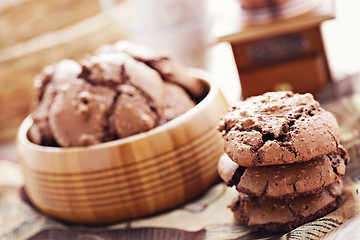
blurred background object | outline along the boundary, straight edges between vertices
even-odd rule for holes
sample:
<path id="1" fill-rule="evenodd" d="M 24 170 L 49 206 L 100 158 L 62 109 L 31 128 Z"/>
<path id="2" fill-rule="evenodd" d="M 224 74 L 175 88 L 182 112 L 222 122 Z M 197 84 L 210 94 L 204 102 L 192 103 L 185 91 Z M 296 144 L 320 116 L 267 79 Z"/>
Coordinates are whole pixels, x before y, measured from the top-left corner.
<path id="1" fill-rule="evenodd" d="M 32 82 L 35 75 L 41 72 L 44 66 L 51 64 L 65 58 L 79 60 L 102 45 L 131 37 L 128 25 L 126 29 L 114 21 L 108 13 L 103 12 L 98 0 L 82 0 L 78 1 L 62 0 L 1 0 L 0 5 L 0 141 L 12 140 L 21 122 L 29 112 L 32 94 Z M 264 0 L 251 1 L 247 0 L 215 0 L 187 1 L 132 0 L 146 3 L 146 5 L 161 3 L 165 5 L 158 11 L 177 10 L 172 19 L 168 19 L 167 23 L 172 24 L 181 18 L 182 14 L 186 18 L 193 19 L 193 15 L 205 16 L 199 13 L 206 13 L 206 26 L 211 25 L 211 33 L 206 35 L 207 29 L 199 25 L 198 32 L 189 32 L 180 46 L 176 45 L 177 52 L 184 53 L 184 48 L 189 50 L 185 55 L 196 60 L 205 57 L 205 66 L 219 83 L 229 102 L 237 101 L 242 97 L 239 77 L 231 46 L 227 41 L 211 45 L 212 40 L 239 30 L 239 26 L 248 15 L 244 14 L 240 4 L 259 2 L 263 4 Z M 346 75 L 359 73 L 360 69 L 360 33 L 357 29 L 356 25 L 360 20 L 358 12 L 360 8 L 360 1 L 356 0 L 341 1 L 337 0 L 279 0 L 292 11 L 290 15 L 282 15 L 277 21 L 288 22 L 295 13 L 295 20 L 304 16 L 303 12 L 314 8 L 314 3 L 335 2 L 335 10 L 336 19 L 323 22 L 320 27 L 333 80 L 343 79 Z M 313 58 L 300 59 L 299 64 L 294 61 L 289 61 L 289 78 L 298 77 L 297 73 L 300 65 L 306 80 L 308 74 L 320 79 L 325 79 L 327 74 L 322 54 L 315 54 Z M 153 43 L 159 47 L 166 48 L 165 44 L 175 47 L 175 41 L 179 40 L 180 30 L 173 26 L 165 28 L 175 33 L 168 38 L 156 34 Z M 124 13 L 125 18 L 131 18 L 132 11 L 128 3 L 123 0 L 116 0 L 117 7 L 113 11 L 117 13 Z M 277 80 L 273 73 L 277 68 L 269 67 L 264 69 L 263 74 L 259 71 L 252 71 L 253 75 L 261 79 L 271 78 Z M 288 89 L 294 86 L 285 81 L 275 84 L 276 89 Z M 273 26 L 274 22 L 263 21 L 265 15 L 261 18 L 252 18 L 255 23 Z M 253 32 L 263 37 L 265 30 L 272 30 L 265 27 L 260 27 Z M 254 81 L 255 88 L 263 88 L 261 82 Z M 300 3 L 302 8 L 293 8 L 293 3 Z M 249 10 L 249 5 L 247 12 L 259 12 L 257 7 Z M 157 22 L 161 22 L 165 17 L 159 14 Z M 155 13 L 146 13 L 146 8 L 142 8 L 149 18 Z M 242 33 L 242 39 L 251 32 Z M 188 22 L 195 30 L 196 24 L 192 26 L 193 21 Z M 184 14 L 189 6 L 192 11 Z M 202 55 L 207 50 L 209 54 Z M 311 65 L 314 70 L 309 70 Z M 180 4 L 176 8 L 175 3 Z"/>
<path id="2" fill-rule="evenodd" d="M 124 29 L 128 32 L 129 38 L 134 41 L 141 43 L 157 50 L 165 50 L 170 53 L 173 57 L 185 65 L 193 67 L 206 67 L 206 56 L 210 39 L 209 35 L 210 21 L 207 8 L 209 1 L 205 0 L 132 0 L 125 0 L 124 8 L 120 9 L 115 7 L 115 0 L 99 0 L 100 4 L 106 13 Z"/>
<path id="3" fill-rule="evenodd" d="M 321 0 L 316 2 L 324 4 L 333 2 L 334 11 L 336 18 L 322 22 L 320 28 L 326 53 L 331 76 L 333 81 L 339 81 L 351 76 L 360 72 L 360 49 L 359 45 L 360 39 L 360 32 L 355 30 L 358 22 L 360 22 L 360 15 L 357 13 L 360 8 L 360 1 L 356 0 L 341 1 L 339 0 Z M 210 68 L 217 79 L 220 79 L 226 85 L 231 84 L 232 88 L 228 87 L 224 89 L 225 95 L 232 94 L 231 101 L 235 101 L 243 97 L 238 72 L 238 67 L 234 64 L 235 60 L 230 42 L 224 41 L 215 45 L 211 58 L 211 64 Z M 214 4 L 211 11 L 215 13 L 216 18 L 212 31 L 212 35 L 217 37 L 230 36 L 234 33 L 238 33 L 241 27 L 244 23 L 244 12 L 239 4 L 240 0 L 229 1 L 225 4 Z M 263 25 L 271 25 L 277 22 L 289 22 L 283 16 L 275 18 L 264 23 L 257 22 L 258 28 L 267 29 Z M 289 89 L 289 85 L 283 82 L 277 86 L 277 89 Z M 238 35 L 239 38 L 254 37 L 250 32 L 241 32 L 245 35 Z M 300 71 L 301 74 L 314 74 L 305 66 L 304 71 Z M 254 81 L 255 88 L 262 88 L 261 83 Z M 260 77 L 265 79 L 272 76 L 263 73 Z M 245 27 L 256 29 L 255 23 Z M 295 20 L 303 17 L 304 14 L 294 16 Z M 298 77 L 295 71 L 289 78 Z M 313 66 L 314 66 L 321 61 L 314 61 Z M 299 67 L 290 64 L 290 68 Z M 256 30 L 251 33 L 259 34 Z M 287 1 L 290 2 L 297 2 L 297 0 Z M 230 61 L 225 61 L 225 59 L 233 59 Z M 262 0 L 258 0 L 257 2 L 265 2 Z M 221 70 L 226 68 L 226 72 Z M 256 75 L 260 75 L 258 70 Z M 264 34 L 265 30 L 260 33 Z M 231 79 L 231 83 L 227 82 Z"/>
<path id="4" fill-rule="evenodd" d="M 282 19 L 292 18 L 297 16 L 308 12 L 320 4 L 323 0 L 239 0 L 241 11 L 240 17 L 245 24 L 263 23 L 267 23 Z"/>
<path id="5" fill-rule="evenodd" d="M 239 19 L 234 19 L 238 26 L 234 31 L 219 37 L 219 41 L 230 41 L 240 78 L 243 98 L 261 94 L 268 91 L 289 90 L 302 93 L 310 92 L 315 94 L 322 89 L 331 78 L 327 57 L 322 37 L 321 26 L 323 21 L 335 18 L 333 0 L 320 1 L 316 0 L 299 1 L 295 0 L 282 1 L 240 1 Z M 254 6 L 248 6 L 250 2 L 254 3 Z"/>

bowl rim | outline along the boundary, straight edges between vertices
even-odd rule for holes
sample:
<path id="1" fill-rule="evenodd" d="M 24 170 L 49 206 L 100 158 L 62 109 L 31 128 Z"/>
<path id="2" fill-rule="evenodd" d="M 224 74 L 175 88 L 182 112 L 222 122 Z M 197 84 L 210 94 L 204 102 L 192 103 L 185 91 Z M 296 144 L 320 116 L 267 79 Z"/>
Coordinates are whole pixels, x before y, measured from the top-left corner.
<path id="1" fill-rule="evenodd" d="M 206 107 L 209 102 L 217 95 L 218 91 L 221 91 L 218 85 L 215 81 L 210 75 L 207 71 L 197 68 L 187 68 L 187 71 L 190 75 L 199 79 L 209 86 L 209 90 L 206 96 L 202 100 L 189 110 L 178 117 L 170 121 L 147 131 L 143 132 L 123 138 L 95 144 L 87 146 L 61 147 L 45 146 L 36 144 L 32 142 L 28 139 L 28 132 L 33 122 L 33 121 L 29 114 L 20 125 L 17 135 L 17 141 L 21 144 L 25 144 L 29 148 L 35 151 L 48 152 L 48 153 L 57 152 L 79 152 L 91 150 L 102 149 L 109 147 L 112 147 L 124 144 L 154 135 L 171 128 L 176 127 L 182 123 L 188 118 L 195 114 L 202 109 Z"/>

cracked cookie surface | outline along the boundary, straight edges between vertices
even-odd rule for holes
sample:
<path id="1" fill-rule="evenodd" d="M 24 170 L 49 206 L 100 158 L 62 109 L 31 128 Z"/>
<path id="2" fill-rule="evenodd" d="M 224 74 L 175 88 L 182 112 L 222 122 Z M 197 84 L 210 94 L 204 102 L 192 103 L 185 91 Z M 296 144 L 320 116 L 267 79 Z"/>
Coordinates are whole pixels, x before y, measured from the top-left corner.
<path id="1" fill-rule="evenodd" d="M 37 76 L 34 82 L 36 92 L 31 115 L 33 122 L 28 134 L 29 139 L 34 143 L 47 146 L 59 146 L 66 147 L 90 145 L 126 137 L 149 130 L 176 118 L 196 105 L 195 99 L 199 100 L 206 95 L 208 90 L 200 79 L 195 79 L 184 70 L 181 64 L 170 58 L 165 61 L 174 63 L 174 67 L 162 68 L 160 69 L 150 66 L 150 62 L 163 61 L 158 58 L 156 53 L 150 49 L 129 43 L 125 50 L 134 52 L 135 57 L 124 50 L 115 50 L 116 46 L 122 43 L 118 43 L 111 46 L 112 51 L 106 51 L 90 56 L 82 60 L 80 64 L 71 60 L 63 60 L 46 68 L 42 74 Z M 169 75 L 165 79 L 164 72 Z M 196 92 L 197 95 L 190 95 Z"/>
<path id="2" fill-rule="evenodd" d="M 291 92 L 271 92 L 258 96 L 249 98 L 244 101 L 238 103 L 229 109 L 228 113 L 221 118 L 218 129 L 222 134 L 225 141 L 224 146 L 225 151 L 233 161 L 243 166 L 263 166 L 307 161 L 315 157 L 323 155 L 336 150 L 339 144 L 339 128 L 334 116 L 320 107 L 319 103 L 315 100 L 311 94 L 295 94 Z"/>
<path id="3" fill-rule="evenodd" d="M 341 180 L 339 182 L 331 185 L 326 188 L 322 192 L 300 198 L 288 200 L 269 200 L 253 199 L 245 194 L 240 193 L 239 197 L 235 199 L 231 207 L 235 217 L 242 223 L 258 230 L 264 230 L 273 232 L 288 231 L 308 222 L 323 216 L 332 211 L 338 206 L 338 197 L 342 194 L 343 184 Z"/>
<path id="4" fill-rule="evenodd" d="M 131 41 L 124 40 L 116 43 L 112 45 L 105 45 L 101 47 L 97 50 L 95 54 L 99 54 L 111 52 L 119 52 L 127 54 L 133 58 L 137 61 L 142 62 L 151 68 L 155 70 L 160 74 L 164 81 L 172 83 L 177 85 L 185 89 L 195 102 L 199 102 L 203 98 L 207 92 L 200 80 L 191 76 L 187 75 L 185 68 L 171 57 L 170 55 L 165 52 L 159 51 L 155 51 L 149 48 L 133 42 Z"/>
<path id="5" fill-rule="evenodd" d="M 348 153 L 340 146 L 336 151 L 313 159 L 306 162 L 290 164 L 259 167 L 251 167 L 245 168 L 235 163 L 225 154 L 220 158 L 218 167 L 220 176 L 228 186 L 236 186 L 236 188 L 239 192 L 244 193 L 251 197 L 255 197 L 269 199 L 291 199 L 321 192 L 326 187 L 339 181 L 345 173 L 345 169 L 348 162 Z"/>

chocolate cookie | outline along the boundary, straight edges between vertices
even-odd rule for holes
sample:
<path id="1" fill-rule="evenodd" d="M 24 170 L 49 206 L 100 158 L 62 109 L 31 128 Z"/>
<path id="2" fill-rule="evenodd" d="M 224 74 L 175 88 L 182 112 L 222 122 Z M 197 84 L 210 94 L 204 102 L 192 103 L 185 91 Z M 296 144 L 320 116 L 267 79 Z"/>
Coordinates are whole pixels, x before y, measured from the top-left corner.
<path id="1" fill-rule="evenodd" d="M 234 215 L 240 222 L 258 230 L 264 230 L 273 232 L 288 231 L 297 227 L 305 223 L 316 219 L 323 216 L 332 211 L 338 206 L 338 199 L 341 194 L 343 187 L 343 185 L 341 181 L 327 187 L 320 193 L 304 197 L 291 200 L 267 200 L 253 199 L 242 193 L 232 204 L 231 208 L 234 213 Z"/>
<path id="2" fill-rule="evenodd" d="M 324 155 L 337 149 L 339 142 L 339 129 L 336 120 L 333 115 L 320 107 L 311 94 L 295 94 L 291 92 L 271 92 L 258 96 L 249 98 L 232 107 L 221 119 L 218 129 L 222 134 L 225 141 L 224 147 L 225 151 L 233 161 L 243 166 L 263 166 L 307 161 L 318 156 Z"/>
<path id="3" fill-rule="evenodd" d="M 155 51 L 145 46 L 135 43 L 135 42 L 123 40 L 118 42 L 113 45 L 107 45 L 103 46 L 96 51 L 96 54 L 99 54 L 111 52 L 120 52 L 125 53 L 132 57 L 136 60 L 142 62 L 151 68 L 155 70 L 160 74 L 164 81 L 172 83 L 177 85 L 185 89 L 192 97 L 196 102 L 200 101 L 206 94 L 207 90 L 199 79 L 193 77 L 188 75 L 184 67 L 168 54 L 164 52 L 159 51 Z"/>
<path id="4" fill-rule="evenodd" d="M 188 96 L 184 89 L 174 84 L 167 82 L 165 82 L 165 106 L 163 115 L 161 119 L 160 120 L 160 124 L 165 123 L 171 120 L 176 118 L 181 115 L 195 106 L 195 104 Z"/>
<path id="5" fill-rule="evenodd" d="M 345 174 L 345 169 L 348 162 L 348 153 L 340 146 L 336 151 L 313 159 L 307 162 L 290 164 L 259 167 L 251 167 L 245 168 L 231 161 L 225 154 L 220 158 L 219 165 L 219 174 L 226 184 L 230 186 L 235 186 L 239 192 L 247 194 L 251 197 L 270 198 L 290 198 L 290 199 L 321 192 L 323 188 L 331 184 L 338 182 L 341 177 Z"/>

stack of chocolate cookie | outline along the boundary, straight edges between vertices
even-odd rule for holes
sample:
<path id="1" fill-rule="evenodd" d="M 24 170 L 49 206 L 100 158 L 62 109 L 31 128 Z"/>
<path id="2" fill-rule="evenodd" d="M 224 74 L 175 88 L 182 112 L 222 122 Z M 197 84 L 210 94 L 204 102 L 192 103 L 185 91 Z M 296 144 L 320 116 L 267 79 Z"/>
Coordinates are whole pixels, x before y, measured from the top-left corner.
<path id="1" fill-rule="evenodd" d="M 236 187 L 240 194 L 234 201 L 231 207 L 236 218 L 242 223 L 259 230 L 276 231 L 286 231 L 325 215 L 336 208 L 343 188 L 342 180 L 348 160 L 348 155 L 339 143 L 339 128 L 333 115 L 320 107 L 311 94 L 295 94 L 291 92 L 272 92 L 249 98 L 232 107 L 226 115 L 221 118 L 219 129 L 225 141 L 224 148 L 227 155 L 223 155 L 219 162 L 219 174 L 227 185 Z"/>

